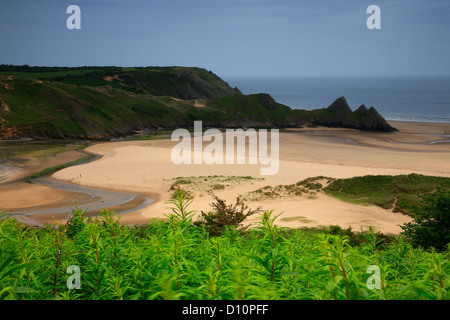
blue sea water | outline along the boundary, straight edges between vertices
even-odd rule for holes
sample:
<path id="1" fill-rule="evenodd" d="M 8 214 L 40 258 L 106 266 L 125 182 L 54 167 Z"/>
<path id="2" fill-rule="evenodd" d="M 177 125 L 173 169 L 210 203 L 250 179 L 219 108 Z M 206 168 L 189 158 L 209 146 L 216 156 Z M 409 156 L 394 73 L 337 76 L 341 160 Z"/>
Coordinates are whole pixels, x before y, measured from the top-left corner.
<path id="1" fill-rule="evenodd" d="M 435 122 L 443 122 L 450 123 L 450 77 L 257 77 L 222 77 L 233 87 L 238 87 L 243 94 L 268 93 L 278 102 L 289 106 L 294 109 L 304 109 L 308 110 L 327 107 L 337 98 L 344 96 L 353 111 L 364 103 L 368 108 L 374 106 L 382 116 L 388 120 Z"/>

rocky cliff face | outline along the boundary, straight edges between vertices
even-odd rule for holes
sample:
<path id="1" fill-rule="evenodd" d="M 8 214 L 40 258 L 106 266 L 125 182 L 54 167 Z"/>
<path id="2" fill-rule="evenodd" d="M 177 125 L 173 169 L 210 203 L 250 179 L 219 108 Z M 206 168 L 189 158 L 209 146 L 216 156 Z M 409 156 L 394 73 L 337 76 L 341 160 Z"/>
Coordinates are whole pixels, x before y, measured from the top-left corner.
<path id="1" fill-rule="evenodd" d="M 383 117 L 379 114 L 375 108 L 371 107 L 368 109 L 362 104 L 357 110 L 352 111 L 344 97 L 340 97 L 333 102 L 324 112 L 318 113 L 312 120 L 313 124 L 334 127 L 340 127 L 353 128 L 361 130 L 378 131 L 391 132 L 396 130 L 395 128 L 391 127 Z"/>

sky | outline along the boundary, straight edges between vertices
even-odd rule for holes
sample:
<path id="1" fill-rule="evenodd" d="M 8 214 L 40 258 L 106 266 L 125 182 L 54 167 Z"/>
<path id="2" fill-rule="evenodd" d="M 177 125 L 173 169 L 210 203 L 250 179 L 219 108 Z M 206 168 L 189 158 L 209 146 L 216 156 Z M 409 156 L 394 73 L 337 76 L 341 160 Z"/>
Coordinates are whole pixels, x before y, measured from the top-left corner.
<path id="1" fill-rule="evenodd" d="M 12 0 L 0 0 L 0 64 L 43 66 L 196 66 L 210 70 L 222 77 L 241 76 L 379 76 L 450 75 L 450 0 L 444 0 L 240 0 Z M 69 16 L 66 12 L 68 5 L 78 5 L 81 10 L 81 30 L 69 30 L 65 24 Z M 381 29 L 369 30 L 365 24 L 370 15 L 366 11 L 370 5 L 378 5 L 381 11 Z"/>

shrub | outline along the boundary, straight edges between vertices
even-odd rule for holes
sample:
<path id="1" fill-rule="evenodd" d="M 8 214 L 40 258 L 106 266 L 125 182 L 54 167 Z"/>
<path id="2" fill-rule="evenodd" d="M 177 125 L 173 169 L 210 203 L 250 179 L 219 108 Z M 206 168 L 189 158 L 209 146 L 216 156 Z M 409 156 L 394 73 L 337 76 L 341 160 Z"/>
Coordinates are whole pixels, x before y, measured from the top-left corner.
<path id="1" fill-rule="evenodd" d="M 417 246 L 421 246 L 425 248 L 433 247 L 439 250 L 444 250 L 450 241 L 450 191 L 444 191 L 439 188 L 436 192 L 422 196 L 422 206 L 418 206 L 414 211 L 415 215 L 413 222 L 407 223 L 402 226 L 403 234 L 410 238 L 413 244 Z"/>
<path id="2" fill-rule="evenodd" d="M 226 201 L 215 196 L 214 198 L 215 202 L 211 203 L 212 211 L 206 212 L 202 211 L 199 219 L 194 224 L 198 226 L 204 226 L 211 235 L 217 236 L 223 234 L 227 227 L 235 227 L 237 230 L 242 231 L 248 228 L 248 226 L 244 227 L 242 224 L 246 218 L 256 213 L 260 212 L 260 207 L 255 210 L 249 209 L 240 196 L 237 199 L 235 204 L 226 205 Z"/>

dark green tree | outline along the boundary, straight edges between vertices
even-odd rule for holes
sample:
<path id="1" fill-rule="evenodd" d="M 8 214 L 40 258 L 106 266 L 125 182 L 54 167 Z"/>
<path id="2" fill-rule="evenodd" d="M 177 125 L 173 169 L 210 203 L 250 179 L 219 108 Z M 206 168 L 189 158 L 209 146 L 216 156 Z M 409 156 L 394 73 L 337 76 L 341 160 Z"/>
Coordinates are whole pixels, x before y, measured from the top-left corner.
<path id="1" fill-rule="evenodd" d="M 450 242 L 450 191 L 443 190 L 439 188 L 434 193 L 421 196 L 422 200 L 422 205 L 417 207 L 414 211 L 414 220 L 401 226 L 403 230 L 402 234 L 406 235 L 411 240 L 414 245 L 421 246 L 424 248 L 434 247 L 438 250 L 444 250 Z"/>

